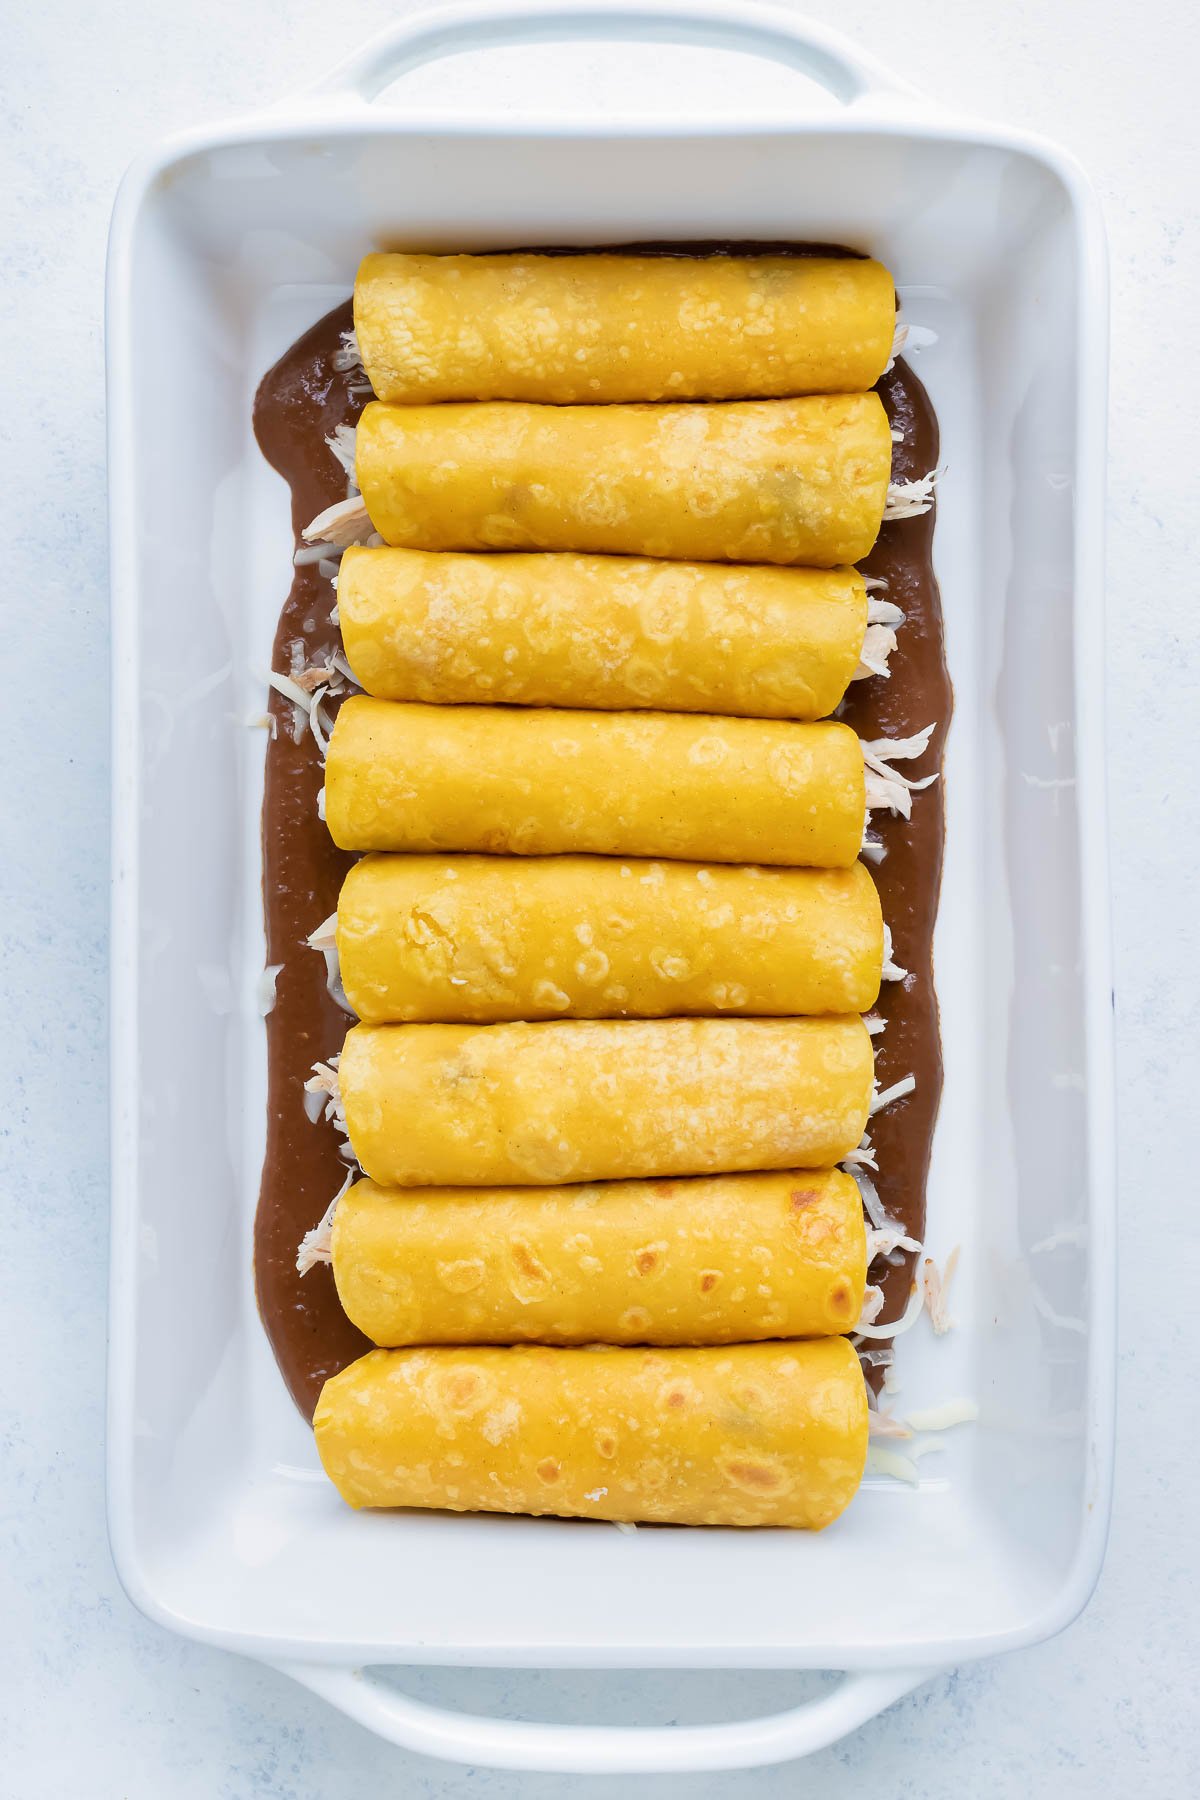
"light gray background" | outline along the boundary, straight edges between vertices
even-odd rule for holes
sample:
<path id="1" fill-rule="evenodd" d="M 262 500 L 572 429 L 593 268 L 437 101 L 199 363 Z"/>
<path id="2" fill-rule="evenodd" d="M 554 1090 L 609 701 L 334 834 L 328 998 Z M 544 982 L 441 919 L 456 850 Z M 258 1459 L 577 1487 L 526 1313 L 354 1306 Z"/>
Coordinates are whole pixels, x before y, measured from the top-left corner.
<path id="1" fill-rule="evenodd" d="M 258 107 L 299 86 L 399 10 L 376 0 L 117 1 L 103 9 L 53 0 L 9 7 L 0 70 L 0 283 L 4 539 L 3 814 L 0 824 L 0 1166 L 7 1220 L 0 1243 L 0 1421 L 0 1793 L 29 1800 L 72 1793 L 90 1800 L 333 1800 L 333 1796 L 612 1796 L 629 1791 L 692 1796 L 1076 1796 L 1190 1793 L 1200 1764 L 1196 1698 L 1197 1438 L 1187 1316 L 1198 1295 L 1195 1211 L 1197 904 L 1200 675 L 1193 594 L 1200 576 L 1197 398 L 1200 286 L 1193 86 L 1200 53 L 1200 13 L 1186 0 L 1062 0 L 1054 7 L 1003 0 L 816 0 L 809 10 L 853 36 L 939 101 L 1052 134 L 1076 152 L 1099 186 L 1113 246 L 1114 314 L 1109 579 L 1109 691 L 1122 1169 L 1120 1432 L 1112 1544 L 1096 1597 L 1084 1617 L 1052 1644 L 939 1679 L 846 1743 L 805 1763 L 739 1776 L 634 1782 L 526 1777 L 445 1767 L 391 1750 L 270 1671 L 175 1639 L 140 1619 L 117 1586 L 106 1545 L 102 1490 L 106 1213 L 107 609 L 101 307 L 105 231 L 116 180 L 135 152 L 171 129 Z M 421 1695 L 538 1717 L 709 1718 L 785 1705 L 796 1683 L 782 1675 L 589 1677 L 463 1672 L 414 1676 Z"/>

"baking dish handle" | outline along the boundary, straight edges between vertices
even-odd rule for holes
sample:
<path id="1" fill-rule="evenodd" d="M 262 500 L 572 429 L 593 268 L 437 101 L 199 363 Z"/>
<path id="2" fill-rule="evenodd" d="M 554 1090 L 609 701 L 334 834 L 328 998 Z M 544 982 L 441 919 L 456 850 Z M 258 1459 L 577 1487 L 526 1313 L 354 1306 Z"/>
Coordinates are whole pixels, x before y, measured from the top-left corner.
<path id="1" fill-rule="evenodd" d="M 653 1774 L 733 1770 L 773 1764 L 805 1756 L 840 1740 L 939 1672 L 928 1669 L 844 1673 L 834 1688 L 812 1701 L 770 1716 L 702 1726 L 629 1727 L 538 1723 L 461 1713 L 411 1698 L 379 1679 L 374 1670 L 279 1662 L 276 1667 L 365 1727 L 395 1745 L 437 1759 L 478 1766 L 560 1774 Z"/>
<path id="2" fill-rule="evenodd" d="M 488 48 L 551 42 L 604 41 L 688 44 L 752 55 L 796 69 L 847 106 L 871 97 L 916 98 L 916 91 L 839 35 L 819 24 L 770 7 L 724 3 L 720 0 L 664 0 L 618 0 L 576 6 L 561 0 L 513 0 L 505 7 L 476 3 L 419 14 L 390 26 L 306 89 L 306 94 L 368 105 L 401 74 L 446 57 Z"/>

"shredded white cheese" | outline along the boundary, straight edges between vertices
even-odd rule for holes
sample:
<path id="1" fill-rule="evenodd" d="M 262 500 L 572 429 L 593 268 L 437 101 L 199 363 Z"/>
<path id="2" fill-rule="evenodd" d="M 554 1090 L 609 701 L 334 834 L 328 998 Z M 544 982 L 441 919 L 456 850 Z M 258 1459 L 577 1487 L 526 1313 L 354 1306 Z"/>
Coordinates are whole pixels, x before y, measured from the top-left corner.
<path id="1" fill-rule="evenodd" d="M 871 1117 L 893 1102 L 915 1091 L 916 1085 L 915 1076 L 909 1074 L 887 1088 L 882 1090 L 876 1088 L 873 1093 L 869 1109 Z"/>
<path id="2" fill-rule="evenodd" d="M 1030 1293 L 1035 1307 L 1039 1314 L 1055 1327 L 1079 1334 L 1086 1334 L 1086 1324 L 1083 1319 L 1070 1315 L 1061 1314 L 1054 1308 L 1041 1292 L 1035 1282 L 1030 1284 Z"/>
<path id="3" fill-rule="evenodd" d="M 330 653 L 324 663 L 294 668 L 289 676 L 272 669 L 263 679 L 293 703 L 298 729 L 293 730 L 294 741 L 300 743 L 305 725 L 310 730 L 322 759 L 327 752 L 331 726 L 320 708 L 327 699 L 338 698 L 359 687 L 344 657 L 338 650 Z M 299 658 L 293 653 L 294 663 L 303 663 L 303 648 L 301 644 Z"/>
<path id="4" fill-rule="evenodd" d="M 902 981 L 906 979 L 909 972 L 894 961 L 894 948 L 890 926 L 884 924 L 884 947 L 881 979 L 893 981 Z"/>
<path id="5" fill-rule="evenodd" d="M 307 939 L 309 946 L 323 955 L 326 965 L 326 987 L 331 996 L 342 1009 L 353 1016 L 354 1010 L 345 993 L 340 974 L 340 964 L 336 938 L 337 912 L 322 922 Z"/>
<path id="6" fill-rule="evenodd" d="M 886 1028 L 887 1020 L 876 1014 L 865 1014 L 862 1020 L 870 1036 L 874 1036 L 882 1034 Z"/>
<path id="7" fill-rule="evenodd" d="M 906 1308 L 900 1319 L 893 1322 L 875 1323 L 860 1323 L 855 1328 L 854 1337 L 882 1340 L 890 1340 L 911 1329 L 921 1314 L 924 1304 L 924 1292 L 920 1284 L 914 1282 Z"/>
<path id="8" fill-rule="evenodd" d="M 943 1335 L 952 1328 L 955 1322 L 949 1315 L 947 1308 L 948 1292 L 959 1258 L 959 1247 L 955 1246 L 946 1259 L 944 1271 L 939 1270 L 933 1258 L 926 1256 L 922 1263 L 921 1280 L 931 1324 L 936 1335 Z"/>
<path id="9" fill-rule="evenodd" d="M 1087 1242 L 1087 1228 L 1083 1223 L 1060 1228 L 1031 1246 L 1030 1254 L 1038 1254 L 1052 1251 L 1061 1247 L 1084 1247 Z"/>
<path id="10" fill-rule="evenodd" d="M 905 1421 L 912 1431 L 920 1433 L 948 1430 L 965 1423 L 972 1423 L 978 1420 L 980 1411 L 977 1401 L 964 1397 L 949 1400 L 933 1407 L 911 1411 Z"/>
<path id="11" fill-rule="evenodd" d="M 265 966 L 256 985 L 256 997 L 259 1016 L 266 1018 L 274 1008 L 276 997 L 276 984 L 277 978 L 283 967 L 282 963 Z"/>
<path id="12" fill-rule="evenodd" d="M 334 369 L 339 372 L 349 372 L 362 366 L 360 350 L 355 330 L 351 328 L 341 333 L 341 346 L 332 359 Z"/>
<path id="13" fill-rule="evenodd" d="M 307 938 L 308 945 L 315 950 L 322 951 L 336 947 L 337 912 L 336 911 L 324 920 Z"/>
<path id="14" fill-rule="evenodd" d="M 898 319 L 894 331 L 893 340 L 889 359 L 882 373 L 886 374 L 891 372 L 897 359 L 902 352 L 909 336 L 909 327 Z"/>
<path id="15" fill-rule="evenodd" d="M 868 1168 L 878 1173 L 878 1166 L 869 1134 L 865 1133 L 859 1144 L 843 1158 L 841 1166 L 857 1180 L 862 1171 Z"/>
<path id="16" fill-rule="evenodd" d="M 919 1472 L 915 1462 L 909 1457 L 895 1451 L 889 1450 L 877 1443 L 868 1442 L 864 1474 L 889 1476 L 915 1486 L 919 1480 Z"/>

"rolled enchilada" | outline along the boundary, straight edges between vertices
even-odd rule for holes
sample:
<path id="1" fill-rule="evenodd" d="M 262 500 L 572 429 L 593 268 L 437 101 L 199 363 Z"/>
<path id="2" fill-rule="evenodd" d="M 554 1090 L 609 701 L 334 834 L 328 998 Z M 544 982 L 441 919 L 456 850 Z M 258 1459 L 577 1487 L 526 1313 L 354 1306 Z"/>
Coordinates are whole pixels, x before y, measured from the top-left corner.
<path id="1" fill-rule="evenodd" d="M 372 1351 L 325 1383 L 314 1418 L 317 1447 L 326 1471 L 345 1500 L 355 1508 L 405 1506 L 699 1525 L 825 1527 L 845 1509 L 859 1486 L 865 1462 L 868 1426 L 866 1389 L 856 1353 L 844 1337 L 818 1340 L 691 1349 L 429 1348 Z"/>
<path id="2" fill-rule="evenodd" d="M 572 852 L 817 867 L 849 867 L 860 855 L 867 793 L 861 745 L 852 729 L 836 722 L 807 723 L 663 713 L 623 713 L 402 704 L 355 696 L 340 707 L 326 764 L 325 817 L 336 844 L 350 850 L 499 852 L 524 856 Z"/>
<path id="3" fill-rule="evenodd" d="M 390 700 L 441 703 L 486 702 L 616 709 L 640 707 L 807 720 L 825 717 L 839 704 L 858 666 L 867 626 L 867 594 L 858 571 L 660 562 L 639 558 L 554 554 L 500 556 L 354 547 L 342 559 L 337 601 L 345 650 L 358 682 L 372 695 Z"/>
<path id="4" fill-rule="evenodd" d="M 357 1025 L 346 1036 L 338 1068 L 341 1106 L 351 1147 L 365 1172 L 381 1185 L 398 1187 L 531 1185 L 835 1165 L 859 1143 L 867 1120 L 873 1084 L 873 1049 L 861 1017 L 805 1019 L 703 1019 L 556 1021 L 479 1026 L 444 1024 Z"/>
<path id="5" fill-rule="evenodd" d="M 500 399 L 561 403 L 716 399 L 863 391 L 878 381 L 892 352 L 896 296 L 890 273 L 874 260 L 815 256 L 651 255 L 600 253 L 550 256 L 526 253 L 478 255 L 372 254 L 362 260 L 355 285 L 354 318 L 359 351 L 377 397 L 401 404 Z"/>
<path id="6" fill-rule="evenodd" d="M 863 863 L 837 870 L 787 869 L 565 856 L 541 858 L 397 856 L 365 856 L 348 873 L 338 901 L 336 939 L 343 985 L 352 1009 L 366 1022 L 413 1021 L 477 1022 L 564 1017 L 651 1017 L 698 1014 L 784 1015 L 864 1012 L 878 997 L 883 956 L 883 917 L 873 881 Z"/>
<path id="7" fill-rule="evenodd" d="M 707 1344 L 831 1335 L 851 1330 L 862 1308 L 866 1271 L 866 1236 L 860 1192 L 848 1174 L 829 1171 L 730 1175 L 681 1181 L 621 1182 L 578 1187 L 391 1190 L 360 1180 L 339 1200 L 332 1226 L 332 1265 L 340 1301 L 351 1321 L 377 1345 L 540 1342 L 552 1344 Z"/>
<path id="8" fill-rule="evenodd" d="M 356 430 L 357 481 L 372 524 L 388 544 L 426 550 L 575 550 L 676 559 L 837 567 L 865 557 L 878 535 L 886 503 L 892 453 L 890 426 L 877 393 L 796 399 L 676 405 L 554 407 L 515 402 L 430 406 L 367 405 Z"/>

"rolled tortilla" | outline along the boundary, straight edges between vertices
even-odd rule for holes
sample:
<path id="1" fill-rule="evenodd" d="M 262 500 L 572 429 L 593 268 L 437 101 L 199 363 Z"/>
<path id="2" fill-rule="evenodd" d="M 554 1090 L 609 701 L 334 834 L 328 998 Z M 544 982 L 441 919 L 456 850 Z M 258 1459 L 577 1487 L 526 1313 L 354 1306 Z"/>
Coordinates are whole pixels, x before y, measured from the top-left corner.
<path id="1" fill-rule="evenodd" d="M 352 1507 L 415 1507 L 699 1525 L 825 1527 L 855 1496 L 865 1464 L 868 1429 L 866 1388 L 856 1353 L 846 1338 L 681 1349 L 443 1348 L 373 1350 L 324 1384 L 313 1423 L 325 1472 Z"/>
<path id="2" fill-rule="evenodd" d="M 600 253 L 560 256 L 511 253 L 482 255 L 372 254 L 362 260 L 355 285 L 354 316 L 359 350 L 375 393 L 382 400 L 404 404 L 503 399 L 559 403 L 718 399 L 862 391 L 875 385 L 890 357 L 895 325 L 895 290 L 888 271 L 872 260 L 810 256 L 650 255 Z"/>
<path id="3" fill-rule="evenodd" d="M 480 856 L 445 857 L 366 856 L 349 870 L 338 901 L 337 942 L 343 986 L 351 1006 L 363 1021 L 490 1022 L 561 1017 L 654 1017 L 697 1014 L 794 1015 L 864 1012 L 878 999 L 883 958 L 883 922 L 874 882 L 862 862 L 844 870 L 778 869 L 572 856 L 520 859 Z"/>
<path id="4" fill-rule="evenodd" d="M 368 404 L 357 427 L 357 479 L 373 526 L 389 544 L 428 550 L 576 550 L 690 560 L 835 566 L 856 562 L 872 548 L 883 518 L 893 451 L 889 423 L 877 393 L 709 405 L 587 406 L 566 408 L 511 402 L 426 407 Z"/>
<path id="5" fill-rule="evenodd" d="M 838 722 L 802 723 L 663 713 L 622 713 L 401 704 L 356 695 L 341 705 L 326 762 L 325 818 L 336 843 L 344 849 L 440 852 L 448 850 L 534 855 L 574 852 L 816 867 L 847 867 L 858 858 L 864 826 L 866 793 L 862 749 L 854 731 Z"/>
<path id="6" fill-rule="evenodd" d="M 742 567 L 564 554 L 488 556 L 385 548 L 350 548 L 342 560 L 337 601 L 345 650 L 356 677 L 369 694 L 392 700 L 440 703 L 487 702 L 608 709 L 641 708 L 808 720 L 823 718 L 837 707 L 856 671 L 866 634 L 868 604 L 863 578 L 855 571 Z"/>
<path id="7" fill-rule="evenodd" d="M 435 1024 L 357 1025 L 345 1039 L 338 1070 L 340 1099 L 351 1147 L 367 1175 L 386 1187 L 529 1185 L 835 1165 L 859 1143 L 866 1124 L 873 1085 L 873 1054 L 869 1031 L 857 1016 L 816 1019 L 672 1019 L 652 1021 L 556 1021 L 482 1026 Z"/>
<path id="8" fill-rule="evenodd" d="M 851 1331 L 861 1311 L 866 1277 L 866 1235 L 859 1189 L 848 1174 L 830 1171 L 729 1175 L 684 1181 L 622 1182 L 580 1187 L 389 1190 L 360 1180 L 339 1200 L 332 1226 L 332 1265 L 340 1301 L 351 1321 L 378 1345 L 541 1342 L 552 1344 L 709 1344 L 829 1335 Z"/>

